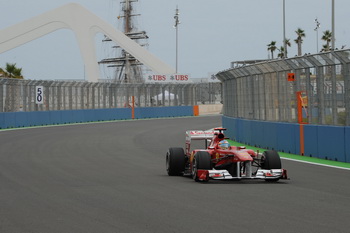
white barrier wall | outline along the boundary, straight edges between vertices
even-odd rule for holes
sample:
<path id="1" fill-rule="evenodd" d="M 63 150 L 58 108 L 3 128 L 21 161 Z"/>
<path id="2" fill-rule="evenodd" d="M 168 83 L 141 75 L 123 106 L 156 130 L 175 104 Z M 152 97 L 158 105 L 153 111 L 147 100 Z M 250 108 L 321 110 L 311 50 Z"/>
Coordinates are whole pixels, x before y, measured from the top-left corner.
<path id="1" fill-rule="evenodd" d="M 222 109 L 223 105 L 221 104 L 210 104 L 208 105 L 198 105 L 199 109 L 199 115 L 218 114 L 221 114 L 222 113 Z"/>

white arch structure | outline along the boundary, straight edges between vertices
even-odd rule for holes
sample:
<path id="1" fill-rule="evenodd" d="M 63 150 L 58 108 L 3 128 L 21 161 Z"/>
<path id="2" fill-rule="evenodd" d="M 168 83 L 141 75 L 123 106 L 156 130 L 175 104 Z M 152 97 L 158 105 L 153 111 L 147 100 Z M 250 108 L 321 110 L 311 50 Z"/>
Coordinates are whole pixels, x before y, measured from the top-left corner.
<path id="1" fill-rule="evenodd" d="M 176 73 L 174 69 L 163 62 L 138 44 L 129 38 L 123 33 L 115 28 L 110 24 L 106 22 L 80 5 L 75 3 L 71 3 L 55 9 L 0 31 L 0 53 L 7 51 L 57 30 L 62 29 L 71 29 L 75 34 L 86 69 L 88 80 L 92 82 L 97 82 L 99 77 L 99 71 L 95 49 L 95 37 L 96 33 L 100 32 L 106 35 L 133 56 L 145 65 L 149 67 L 153 72 L 163 74 L 171 74 Z"/>

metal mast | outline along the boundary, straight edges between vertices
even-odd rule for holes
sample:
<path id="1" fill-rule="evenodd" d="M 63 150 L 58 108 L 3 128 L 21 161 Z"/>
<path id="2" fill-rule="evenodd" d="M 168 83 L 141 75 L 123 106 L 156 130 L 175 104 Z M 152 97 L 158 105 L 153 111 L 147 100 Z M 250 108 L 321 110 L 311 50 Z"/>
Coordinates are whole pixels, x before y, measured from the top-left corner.
<path id="1" fill-rule="evenodd" d="M 140 83 L 144 82 L 143 79 L 142 68 L 143 64 L 138 61 L 137 59 L 117 45 L 112 48 L 116 49 L 116 57 L 103 59 L 99 63 L 100 65 L 104 64 L 109 68 L 115 68 L 115 75 L 113 78 L 113 82 L 120 83 Z M 122 30 L 126 36 L 138 43 L 142 40 L 149 39 L 145 31 L 138 31 L 138 30 L 133 19 L 136 16 L 140 16 L 140 14 L 135 14 L 134 12 L 133 3 L 138 2 L 138 0 L 123 0 L 120 2 L 121 6 L 121 14 L 117 18 L 119 20 L 123 20 Z M 111 41 L 107 36 L 103 41 Z M 142 46 L 147 45 L 147 43 L 141 44 Z"/>
<path id="2" fill-rule="evenodd" d="M 174 20 L 175 18 L 175 22 L 174 27 L 176 30 L 176 73 L 178 73 L 178 25 L 180 24 L 179 17 L 179 12 L 178 5 L 175 12 Z"/>

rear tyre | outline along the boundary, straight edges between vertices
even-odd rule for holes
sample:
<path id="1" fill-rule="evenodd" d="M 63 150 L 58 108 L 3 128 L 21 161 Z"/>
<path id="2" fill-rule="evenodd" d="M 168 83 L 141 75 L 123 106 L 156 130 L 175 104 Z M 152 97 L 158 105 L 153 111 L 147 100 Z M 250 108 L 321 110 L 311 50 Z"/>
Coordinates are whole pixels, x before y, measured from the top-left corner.
<path id="1" fill-rule="evenodd" d="M 202 170 L 210 170 L 212 166 L 211 159 L 211 157 L 209 153 L 205 151 L 198 151 L 194 156 L 192 163 L 192 176 L 195 181 L 198 182 L 199 180 L 197 176 L 197 172 L 199 169 Z"/>
<path id="2" fill-rule="evenodd" d="M 183 148 L 169 148 L 169 149 L 166 155 L 166 169 L 169 176 L 182 176 L 185 169 L 185 156 Z"/>
<path id="3" fill-rule="evenodd" d="M 261 166 L 262 169 L 270 170 L 271 169 L 281 169 L 281 160 L 279 155 L 278 152 L 274 151 L 265 151 L 263 154 L 264 159 L 263 160 Z M 265 179 L 265 181 L 270 182 L 276 182 L 280 179 L 278 178 L 276 179 Z"/>

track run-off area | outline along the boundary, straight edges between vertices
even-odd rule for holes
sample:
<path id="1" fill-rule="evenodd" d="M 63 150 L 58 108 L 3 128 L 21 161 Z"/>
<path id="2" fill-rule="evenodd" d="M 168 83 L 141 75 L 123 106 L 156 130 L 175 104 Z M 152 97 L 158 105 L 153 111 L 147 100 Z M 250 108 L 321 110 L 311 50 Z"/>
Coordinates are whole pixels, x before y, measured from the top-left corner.
<path id="1" fill-rule="evenodd" d="M 169 147 L 185 147 L 185 130 L 195 129 L 202 130 L 213 128 L 221 125 L 221 116 L 212 116 L 124 121 L 31 128 L 0 131 L 0 232 L 9 233 L 35 233 L 39 232 L 52 233 L 72 232 L 76 233 L 103 232 L 119 233 L 146 232 L 152 233 L 177 232 L 303 232 L 311 233 L 350 232 L 350 171 L 333 167 L 326 167 L 308 163 L 301 163 L 283 154 L 282 167 L 287 169 L 290 180 L 282 180 L 276 183 L 269 183 L 262 180 L 220 181 L 210 181 L 206 183 L 197 183 L 188 177 L 168 177 L 165 168 L 165 155 Z"/>

